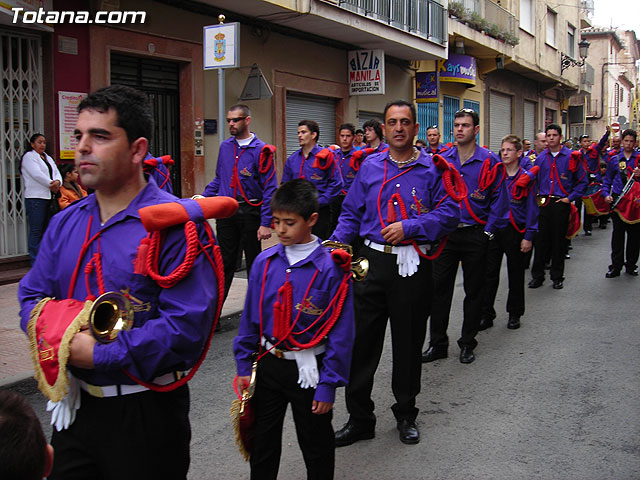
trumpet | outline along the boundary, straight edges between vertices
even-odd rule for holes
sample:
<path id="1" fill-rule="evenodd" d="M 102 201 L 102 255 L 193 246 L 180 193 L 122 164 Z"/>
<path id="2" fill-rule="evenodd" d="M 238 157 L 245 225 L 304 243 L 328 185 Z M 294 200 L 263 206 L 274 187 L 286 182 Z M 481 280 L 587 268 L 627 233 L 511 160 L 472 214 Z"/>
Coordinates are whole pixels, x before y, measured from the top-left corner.
<path id="1" fill-rule="evenodd" d="M 118 292 L 112 291 L 103 294 L 96 299 L 93 304 L 89 314 L 89 329 L 96 340 L 101 343 L 109 343 L 115 340 L 120 331 L 124 330 L 128 330 L 133 326 L 134 312 L 130 300 L 124 295 Z"/>
<path id="2" fill-rule="evenodd" d="M 369 262 L 365 257 L 360 257 L 351 262 L 351 266 L 352 276 L 355 281 L 362 281 L 366 276 L 368 272 L 369 268 Z M 346 251 L 349 255 L 353 255 L 353 250 L 351 245 L 329 240 L 322 241 L 323 246 L 331 250 L 336 249 L 342 249 Z"/>

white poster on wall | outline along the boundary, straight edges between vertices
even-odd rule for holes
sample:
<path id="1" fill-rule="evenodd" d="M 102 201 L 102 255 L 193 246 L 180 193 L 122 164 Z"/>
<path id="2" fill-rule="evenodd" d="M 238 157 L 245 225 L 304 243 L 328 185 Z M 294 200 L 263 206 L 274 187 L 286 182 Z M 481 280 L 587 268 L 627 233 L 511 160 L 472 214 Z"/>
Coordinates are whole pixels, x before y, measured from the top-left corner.
<path id="1" fill-rule="evenodd" d="M 74 134 L 75 129 L 78 116 L 77 108 L 79 103 L 87 96 L 87 93 L 70 92 L 58 91 L 58 98 L 59 122 L 59 132 L 60 160 L 70 159 L 74 159 L 75 153 L 75 148 L 77 143 Z"/>
<path id="2" fill-rule="evenodd" d="M 366 95 L 385 94 L 385 68 L 384 51 L 380 49 L 374 50 L 357 50 L 348 52 L 348 67 L 350 91 L 350 95 Z"/>

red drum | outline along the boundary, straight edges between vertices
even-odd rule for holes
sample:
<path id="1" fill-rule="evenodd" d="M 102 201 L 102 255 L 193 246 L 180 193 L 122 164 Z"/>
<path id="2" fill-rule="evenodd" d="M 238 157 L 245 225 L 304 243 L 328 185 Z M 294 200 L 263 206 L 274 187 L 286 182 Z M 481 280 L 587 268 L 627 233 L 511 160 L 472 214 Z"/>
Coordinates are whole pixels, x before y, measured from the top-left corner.
<path id="1" fill-rule="evenodd" d="M 619 202 L 614 210 L 624 222 L 631 224 L 640 223 L 640 182 L 635 182 L 631 188 Z"/>
<path id="2" fill-rule="evenodd" d="M 601 195 L 602 187 L 602 183 L 591 183 L 587 188 L 585 193 L 582 197 L 583 202 L 587 213 L 591 215 L 606 215 L 610 212 L 610 208 Z"/>
<path id="3" fill-rule="evenodd" d="M 572 203 L 570 205 L 570 215 L 568 228 L 566 236 L 567 239 L 571 239 L 575 237 L 581 228 L 581 224 L 580 215 L 578 211 L 576 206 Z"/>

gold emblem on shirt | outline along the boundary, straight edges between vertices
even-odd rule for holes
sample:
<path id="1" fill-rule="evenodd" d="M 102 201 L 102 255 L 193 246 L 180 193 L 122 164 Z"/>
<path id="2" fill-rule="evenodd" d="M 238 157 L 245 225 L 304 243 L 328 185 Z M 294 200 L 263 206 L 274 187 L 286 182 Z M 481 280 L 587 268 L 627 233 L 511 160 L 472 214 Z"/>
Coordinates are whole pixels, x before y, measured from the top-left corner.
<path id="1" fill-rule="evenodd" d="M 417 204 L 415 203 L 411 204 L 410 207 L 413 210 L 419 213 L 420 214 L 424 214 L 428 212 L 430 210 L 422 204 L 422 199 L 417 199 Z"/>
<path id="2" fill-rule="evenodd" d="M 239 173 L 244 176 L 251 177 L 252 175 L 250 171 L 245 166 Z"/>
<path id="3" fill-rule="evenodd" d="M 121 289 L 120 292 L 129 298 L 134 311 L 135 312 L 147 312 L 151 310 L 151 306 L 150 302 L 144 302 L 141 300 L 130 294 L 130 286 L 125 289 Z"/>
<path id="4" fill-rule="evenodd" d="M 296 304 L 296 310 L 300 310 L 304 313 L 312 315 L 317 316 L 321 315 L 323 313 L 323 309 L 321 309 L 316 306 L 311 302 L 312 296 L 305 299 L 300 303 Z"/>

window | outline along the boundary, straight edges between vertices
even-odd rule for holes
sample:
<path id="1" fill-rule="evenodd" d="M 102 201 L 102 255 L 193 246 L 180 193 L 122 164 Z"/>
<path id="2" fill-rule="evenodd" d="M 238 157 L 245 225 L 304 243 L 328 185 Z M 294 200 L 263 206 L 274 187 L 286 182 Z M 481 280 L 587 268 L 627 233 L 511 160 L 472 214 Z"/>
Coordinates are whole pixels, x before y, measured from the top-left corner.
<path id="1" fill-rule="evenodd" d="M 551 46 L 555 47 L 556 24 L 557 14 L 553 11 L 547 8 L 546 25 L 546 43 Z"/>
<path id="2" fill-rule="evenodd" d="M 520 0 L 520 27 L 529 33 L 534 34 L 535 30 L 533 25 L 534 9 L 533 4 L 533 0 Z"/>
<path id="3" fill-rule="evenodd" d="M 418 122 L 420 126 L 419 129 L 418 138 L 422 139 L 426 139 L 426 130 L 431 126 L 439 126 L 439 102 L 431 102 L 429 103 L 418 103 L 417 108 Z"/>
<path id="4" fill-rule="evenodd" d="M 573 26 L 569 24 L 568 26 L 567 39 L 567 55 L 572 58 L 576 58 L 575 51 L 575 36 L 576 30 Z"/>

